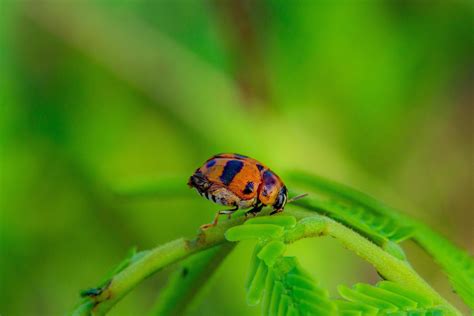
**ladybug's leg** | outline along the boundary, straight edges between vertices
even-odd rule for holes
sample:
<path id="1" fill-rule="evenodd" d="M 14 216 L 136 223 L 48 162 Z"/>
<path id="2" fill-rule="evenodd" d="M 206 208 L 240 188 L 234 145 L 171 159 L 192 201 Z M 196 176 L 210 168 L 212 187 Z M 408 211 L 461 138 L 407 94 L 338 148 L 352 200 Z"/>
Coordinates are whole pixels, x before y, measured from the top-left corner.
<path id="1" fill-rule="evenodd" d="M 251 209 L 245 213 L 245 217 L 246 217 L 251 214 L 251 215 L 255 215 L 254 216 L 259 213 L 262 209 L 264 205 L 260 203 L 256 205 Z"/>
<path id="2" fill-rule="evenodd" d="M 237 205 L 233 208 L 235 209 L 226 210 L 222 210 L 217 212 L 212 223 L 208 224 L 205 224 L 200 227 L 202 229 L 207 229 L 209 228 L 217 225 L 219 217 L 219 215 L 227 214 L 229 219 L 231 215 L 232 214 L 239 209 Z"/>
<path id="3" fill-rule="evenodd" d="M 223 210 L 218 212 L 218 215 L 222 215 L 227 214 L 228 219 L 231 219 L 231 215 L 238 210 L 238 206 L 234 206 L 236 207 L 233 209 L 227 210 Z"/>

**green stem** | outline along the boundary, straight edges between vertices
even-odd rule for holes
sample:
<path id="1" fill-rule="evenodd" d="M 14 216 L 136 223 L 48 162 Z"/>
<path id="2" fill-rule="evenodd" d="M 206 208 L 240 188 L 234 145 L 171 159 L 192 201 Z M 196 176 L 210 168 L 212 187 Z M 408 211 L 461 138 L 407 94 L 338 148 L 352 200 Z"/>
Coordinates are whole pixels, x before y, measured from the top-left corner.
<path id="1" fill-rule="evenodd" d="M 298 217 L 303 219 L 298 223 L 296 227 L 285 236 L 285 241 L 289 243 L 296 241 L 303 238 L 325 235 L 329 235 L 342 243 L 344 247 L 355 253 L 360 257 L 369 262 L 385 279 L 396 282 L 416 291 L 430 298 L 436 303 L 444 306 L 447 315 L 461 315 L 461 313 L 451 305 L 443 298 L 425 281 L 414 271 L 408 263 L 395 257 L 351 229 L 327 217 L 315 214 L 311 212 L 302 210 L 297 212 Z"/>
<path id="2" fill-rule="evenodd" d="M 288 178 L 301 185 L 307 186 L 313 189 L 337 200 L 344 200 L 352 205 L 359 205 L 375 213 L 381 214 L 395 221 L 400 226 L 404 226 L 407 230 L 413 229 L 413 235 L 408 234 L 404 238 L 409 237 L 429 253 L 442 268 L 448 277 L 455 291 L 471 309 L 474 309 L 474 260 L 473 256 L 418 220 L 411 218 L 406 215 L 366 194 L 342 184 L 320 177 L 301 172 L 293 172 L 288 174 Z M 325 202 L 317 201 L 307 201 L 298 201 L 294 203 L 307 208 L 313 206 L 318 209 L 318 203 L 322 210 L 332 211 L 325 206 Z M 391 247 L 396 253 L 398 251 L 393 243 L 388 243 L 383 239 L 379 239 L 379 243 L 382 247 L 386 247 L 389 252 Z M 342 216 L 350 227 L 360 227 L 358 221 L 353 221 L 351 215 L 346 218 Z M 329 214 L 330 217 L 341 216 L 336 210 Z M 365 235 L 376 242 L 378 237 L 371 234 Z M 362 229 L 360 233 L 364 233 Z"/>
<path id="3" fill-rule="evenodd" d="M 220 246 L 216 246 L 207 250 L 194 254 L 181 262 L 179 267 L 169 279 L 168 284 L 164 286 L 150 315 L 182 315 L 191 309 L 191 306 L 196 304 L 198 300 L 196 298 L 202 296 L 205 286 L 215 273 L 222 262 L 235 247 L 236 243 L 226 243 Z"/>
<path id="4" fill-rule="evenodd" d="M 223 221 L 218 225 L 207 230 L 201 231 L 195 238 L 191 239 L 181 238 L 163 245 L 151 250 L 122 270 L 110 279 L 104 287 L 88 291 L 88 295 L 71 314 L 76 315 L 104 315 L 120 300 L 139 283 L 151 275 L 159 271 L 163 268 L 171 264 L 179 261 L 193 254 L 207 249 L 225 242 L 224 232 L 230 227 L 242 224 L 246 218 L 241 217 L 227 221 Z"/>
<path id="5" fill-rule="evenodd" d="M 111 278 L 104 287 L 92 293 L 74 310 L 73 315 L 87 315 L 94 314 L 103 315 L 139 283 L 152 274 L 171 264 L 181 260 L 193 254 L 225 242 L 224 232 L 229 228 L 243 223 L 246 218 L 241 217 L 227 221 L 223 221 L 216 226 L 205 231 L 201 231 L 194 239 L 179 239 L 153 249 Z M 302 238 L 313 237 L 324 235 L 332 236 L 342 243 L 345 247 L 372 264 L 386 279 L 403 284 L 432 298 L 436 302 L 445 306 L 447 315 L 461 315 L 458 311 L 447 302 L 422 279 L 406 262 L 391 255 L 373 243 L 349 228 L 331 219 L 306 210 L 290 209 L 284 213 L 301 219 L 296 228 L 286 236 L 286 242 L 293 242 Z"/>

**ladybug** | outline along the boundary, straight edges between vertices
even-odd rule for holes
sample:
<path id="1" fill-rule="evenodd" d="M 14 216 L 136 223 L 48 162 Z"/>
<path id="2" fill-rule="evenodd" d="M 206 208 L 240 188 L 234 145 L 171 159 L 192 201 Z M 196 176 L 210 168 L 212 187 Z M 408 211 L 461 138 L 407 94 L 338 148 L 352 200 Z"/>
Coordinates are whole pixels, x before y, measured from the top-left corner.
<path id="1" fill-rule="evenodd" d="M 288 201 L 288 196 L 287 189 L 280 177 L 260 162 L 252 158 L 243 155 L 237 154 L 224 153 L 213 156 L 206 161 L 201 167 L 197 169 L 189 179 L 188 184 L 191 188 L 195 188 L 200 195 L 218 204 L 232 207 L 231 209 L 218 211 L 211 224 L 202 225 L 203 229 L 217 225 L 219 215 L 227 214 L 230 219 L 231 214 L 240 209 L 252 208 L 245 215 L 255 215 L 261 211 L 264 206 L 272 206 L 273 210 L 270 215 L 281 212 Z"/>

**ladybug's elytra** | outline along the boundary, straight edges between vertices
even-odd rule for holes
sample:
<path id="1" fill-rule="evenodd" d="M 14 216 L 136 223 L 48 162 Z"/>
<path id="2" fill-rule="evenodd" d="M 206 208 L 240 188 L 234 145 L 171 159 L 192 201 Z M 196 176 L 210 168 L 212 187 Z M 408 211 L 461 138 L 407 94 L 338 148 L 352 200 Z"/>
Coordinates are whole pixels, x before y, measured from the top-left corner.
<path id="1" fill-rule="evenodd" d="M 282 212 L 288 200 L 287 188 L 279 177 L 267 167 L 256 160 L 239 154 L 219 154 L 210 158 L 199 168 L 194 173 L 189 179 L 188 184 L 191 188 L 195 188 L 199 194 L 216 203 L 226 206 L 232 206 L 232 209 L 219 211 L 211 224 L 201 226 L 205 228 L 216 225 L 220 214 L 226 214 L 230 217 L 232 213 L 239 209 L 244 209 L 252 207 L 246 214 L 257 214 L 265 206 L 272 206 L 273 210 L 271 214 Z"/>

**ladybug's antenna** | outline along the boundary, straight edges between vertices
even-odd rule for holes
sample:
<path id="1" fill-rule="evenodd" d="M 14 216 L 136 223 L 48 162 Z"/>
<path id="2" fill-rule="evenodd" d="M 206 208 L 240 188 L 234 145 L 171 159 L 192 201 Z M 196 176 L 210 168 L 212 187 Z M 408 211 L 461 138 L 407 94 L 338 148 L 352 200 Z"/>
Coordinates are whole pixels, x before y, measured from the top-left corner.
<path id="1" fill-rule="evenodd" d="M 290 203 L 305 197 L 309 194 L 305 193 L 300 195 L 299 195 L 292 198 L 287 201 L 287 203 Z"/>

